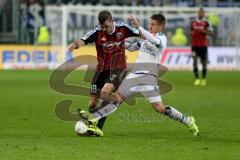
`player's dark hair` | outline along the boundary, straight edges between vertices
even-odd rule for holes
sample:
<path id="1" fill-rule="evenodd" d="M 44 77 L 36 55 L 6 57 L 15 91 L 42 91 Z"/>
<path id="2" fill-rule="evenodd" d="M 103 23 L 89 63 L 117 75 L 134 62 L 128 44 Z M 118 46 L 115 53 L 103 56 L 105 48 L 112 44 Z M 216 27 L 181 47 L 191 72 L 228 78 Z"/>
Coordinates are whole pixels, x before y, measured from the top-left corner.
<path id="1" fill-rule="evenodd" d="M 102 24 L 107 20 L 111 20 L 112 18 L 112 16 L 110 12 L 106 10 L 102 10 L 104 11 L 99 12 L 98 17 L 99 23 Z"/>
<path id="2" fill-rule="evenodd" d="M 202 7 L 200 7 L 199 10 L 203 10 L 204 12 L 204 8 Z"/>
<path id="3" fill-rule="evenodd" d="M 155 20 L 159 23 L 157 24 L 163 24 L 161 25 L 165 26 L 165 21 L 166 21 L 165 17 L 161 14 L 155 14 L 151 16 L 152 21 L 153 20 Z"/>

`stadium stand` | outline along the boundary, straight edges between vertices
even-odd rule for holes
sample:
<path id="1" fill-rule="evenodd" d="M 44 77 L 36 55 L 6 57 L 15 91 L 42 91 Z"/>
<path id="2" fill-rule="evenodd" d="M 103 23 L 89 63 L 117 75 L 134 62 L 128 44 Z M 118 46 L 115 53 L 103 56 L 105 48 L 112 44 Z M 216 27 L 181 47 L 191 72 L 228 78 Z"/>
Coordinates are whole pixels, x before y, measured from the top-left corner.
<path id="1" fill-rule="evenodd" d="M 130 0 L 132 1 L 124 0 L 68 0 L 20 0 L 16 1 L 10 0 L 0 0 L 0 43 L 15 43 L 30 44 L 34 44 L 36 40 L 39 33 L 38 32 L 40 26 L 45 24 L 46 19 L 44 13 L 45 7 L 51 5 L 55 6 L 72 5 L 86 5 L 107 6 L 111 5 L 120 6 L 150 6 L 157 7 L 161 6 L 168 7 L 179 6 L 184 7 L 188 6 L 193 7 L 205 6 L 206 7 L 240 7 L 240 2 L 237 0 L 202 0 L 204 1 L 196 0 L 173 0 L 169 1 L 165 0 Z M 229 40 L 223 40 L 213 41 L 213 45 L 233 45 L 232 43 L 234 38 L 234 34 L 230 33 Z M 219 32 L 219 30 L 225 27 L 224 25 L 228 24 L 226 16 L 222 16 L 218 18 L 223 22 L 214 26 L 216 31 Z M 225 34 L 219 33 L 217 38 L 219 39 L 224 38 Z M 176 28 L 172 28 L 168 34 L 172 35 L 175 29 Z M 33 19 L 37 20 L 36 24 L 32 24 Z M 35 14 L 30 12 L 36 11 L 40 13 Z M 20 22 L 19 19 L 19 14 L 20 16 Z M 183 25 L 179 27 L 184 27 Z M 168 21 L 171 22 L 171 20 Z"/>

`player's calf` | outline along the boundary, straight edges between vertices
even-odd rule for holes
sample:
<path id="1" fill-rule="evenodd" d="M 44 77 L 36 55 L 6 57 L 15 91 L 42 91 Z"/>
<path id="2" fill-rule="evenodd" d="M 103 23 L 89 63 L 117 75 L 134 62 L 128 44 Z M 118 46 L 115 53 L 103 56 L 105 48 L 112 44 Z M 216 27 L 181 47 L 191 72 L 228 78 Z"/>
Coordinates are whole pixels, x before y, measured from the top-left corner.
<path id="1" fill-rule="evenodd" d="M 152 103 L 152 105 L 155 111 L 160 113 L 165 114 L 165 107 L 162 102 L 156 102 Z"/>
<path id="2" fill-rule="evenodd" d="M 99 97 L 97 96 L 90 96 L 88 105 L 89 109 L 90 110 L 94 108 L 98 105 L 99 101 Z"/>

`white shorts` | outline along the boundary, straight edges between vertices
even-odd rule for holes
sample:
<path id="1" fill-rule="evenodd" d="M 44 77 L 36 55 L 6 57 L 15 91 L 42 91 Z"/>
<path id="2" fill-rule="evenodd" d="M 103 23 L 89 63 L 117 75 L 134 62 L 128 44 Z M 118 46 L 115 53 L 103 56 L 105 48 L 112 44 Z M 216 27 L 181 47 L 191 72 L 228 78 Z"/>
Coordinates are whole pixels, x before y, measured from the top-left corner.
<path id="1" fill-rule="evenodd" d="M 140 93 L 147 99 L 148 99 L 150 103 L 159 102 L 163 101 L 162 100 L 160 94 L 159 85 L 158 87 L 157 77 L 153 75 L 145 74 L 138 74 L 130 73 L 122 82 L 120 86 L 119 87 L 118 92 L 122 94 L 123 95 L 125 99 L 129 98 L 130 96 L 135 94 Z"/>

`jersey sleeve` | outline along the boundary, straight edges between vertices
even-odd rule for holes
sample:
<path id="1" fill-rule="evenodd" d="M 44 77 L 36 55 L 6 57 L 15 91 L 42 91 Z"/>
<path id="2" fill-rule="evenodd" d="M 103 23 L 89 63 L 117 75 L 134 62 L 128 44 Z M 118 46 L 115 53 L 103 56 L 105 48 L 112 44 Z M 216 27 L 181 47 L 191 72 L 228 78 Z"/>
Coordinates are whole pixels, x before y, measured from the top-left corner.
<path id="1" fill-rule="evenodd" d="M 158 35 L 154 36 L 149 32 L 147 31 L 142 27 L 140 25 L 139 29 L 144 37 L 150 42 L 153 44 L 157 45 L 158 46 L 165 46 L 167 44 L 167 40 L 165 35 L 162 33 L 158 33 L 156 34 Z"/>
<path id="2" fill-rule="evenodd" d="M 97 29 L 96 28 L 93 30 L 89 31 L 86 35 L 81 38 L 82 42 L 83 40 L 85 44 L 91 43 L 95 42 L 95 41 L 97 37 Z"/>
<path id="3" fill-rule="evenodd" d="M 132 27 L 126 24 L 123 24 L 126 31 L 126 38 L 131 37 L 138 37 L 140 33 L 139 30 Z"/>
<path id="4" fill-rule="evenodd" d="M 125 45 L 127 50 L 132 52 L 140 49 L 142 41 L 139 41 L 135 43 L 132 43 L 128 41 L 125 41 Z"/>
<path id="5" fill-rule="evenodd" d="M 167 40 L 166 36 L 162 33 L 157 33 L 156 38 L 159 39 L 160 43 L 159 45 L 162 46 L 166 46 L 167 44 Z"/>

